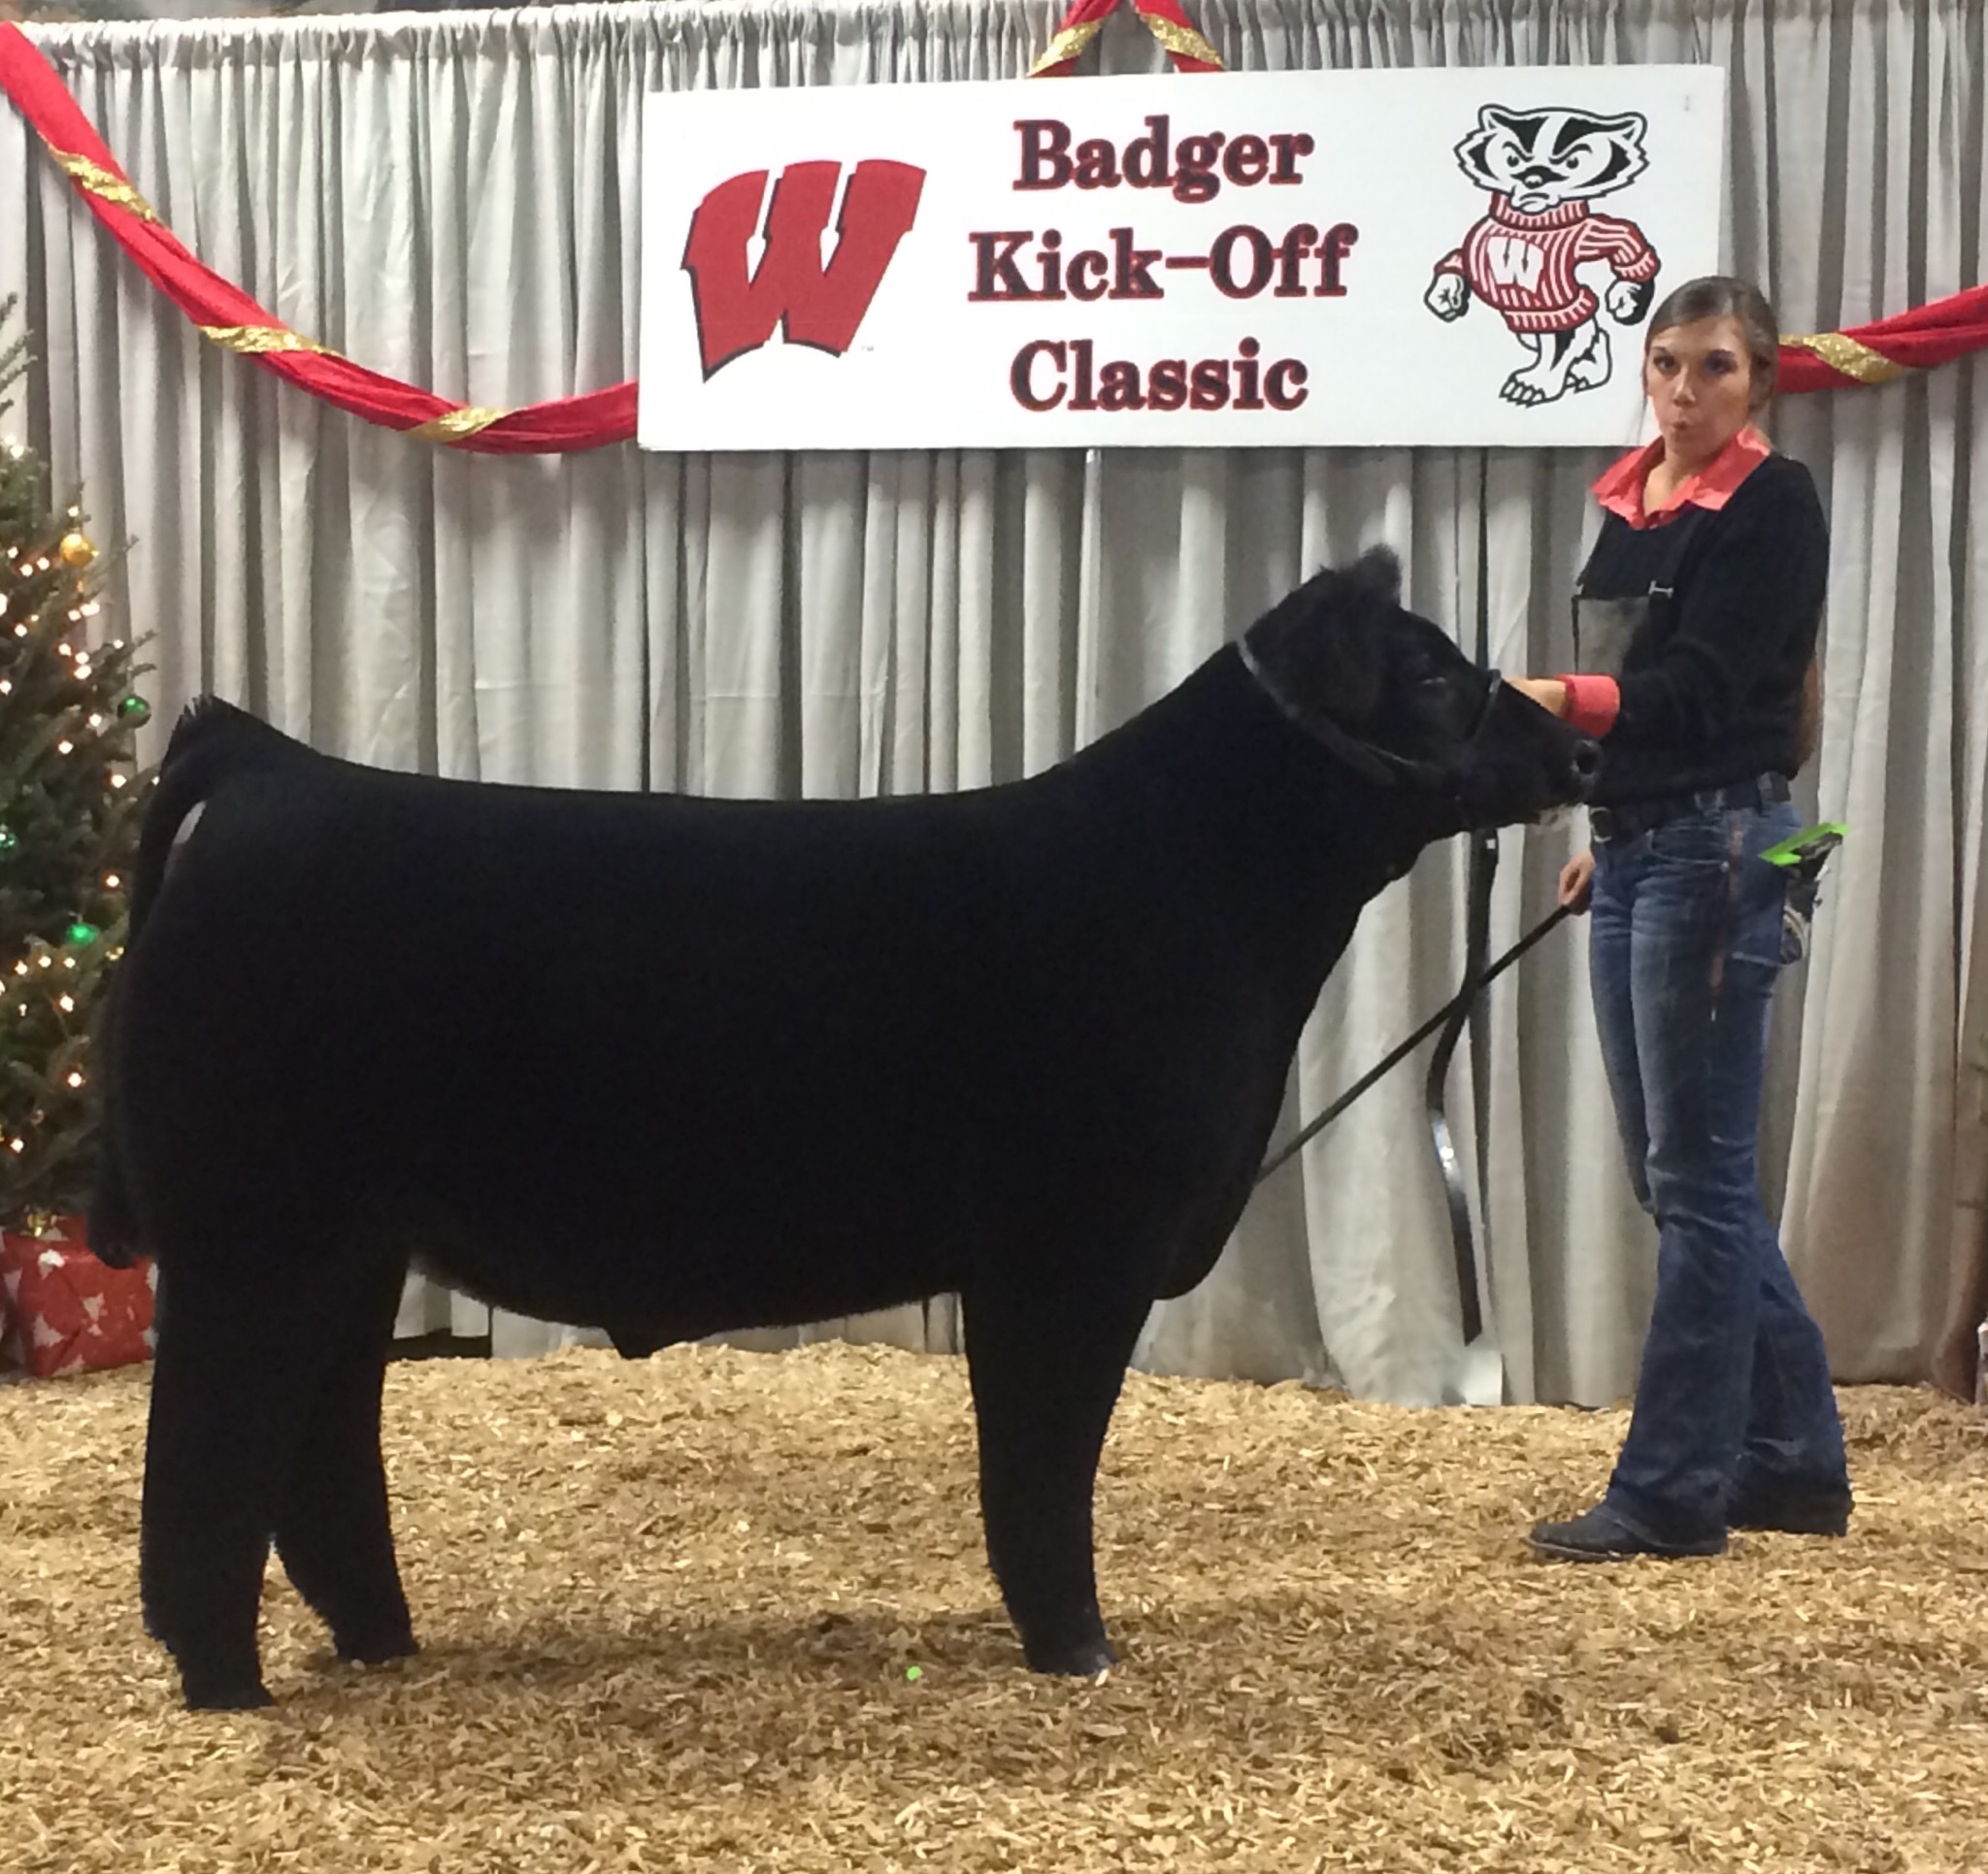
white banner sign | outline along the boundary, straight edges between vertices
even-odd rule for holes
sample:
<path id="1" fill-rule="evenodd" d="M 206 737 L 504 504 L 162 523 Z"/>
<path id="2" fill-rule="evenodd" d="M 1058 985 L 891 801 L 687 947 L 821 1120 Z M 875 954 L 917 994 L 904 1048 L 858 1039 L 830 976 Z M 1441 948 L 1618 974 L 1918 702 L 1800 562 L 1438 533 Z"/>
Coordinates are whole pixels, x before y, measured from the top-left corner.
<path id="1" fill-rule="evenodd" d="M 647 448 L 684 450 L 933 447 L 1628 444 L 1640 436 L 1642 326 L 1657 297 L 1692 276 L 1718 271 L 1725 77 L 1714 67 L 1605 66 L 1157 77 L 655 93 L 646 100 L 639 441 Z"/>

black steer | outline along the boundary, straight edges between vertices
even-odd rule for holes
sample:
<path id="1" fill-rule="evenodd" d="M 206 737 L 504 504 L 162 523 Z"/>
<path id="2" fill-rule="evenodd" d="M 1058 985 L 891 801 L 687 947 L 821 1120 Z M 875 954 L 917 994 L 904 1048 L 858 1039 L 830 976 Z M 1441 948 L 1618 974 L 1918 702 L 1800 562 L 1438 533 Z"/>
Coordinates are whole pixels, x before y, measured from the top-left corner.
<path id="1" fill-rule="evenodd" d="M 1039 777 L 947 797 L 766 804 L 508 787 L 373 771 L 317 754 L 224 704 L 198 703 L 175 730 L 147 824 L 106 1047 L 106 1167 L 91 1235 L 109 1261 L 151 1251 L 162 1275 L 143 1506 L 141 1583 L 148 1628 L 172 1651 L 190 1706 L 258 1705 L 257 1593 L 270 1543 L 347 1658 L 376 1661 L 414 1648 L 391 1536 L 379 1441 L 382 1364 L 410 1260 L 506 1309 L 610 1329 L 624 1351 L 752 1326 L 808 1322 L 956 1291 L 963 1299 L 988 1558 L 1035 1669 L 1090 1674 L 1113 1659 L 1096 1602 L 1090 1526 L 1095 1470 L 1127 1359 L 1152 1301 L 1195 1287 L 1215 1262 L 1252 1188 L 1304 1023 L 1363 905 L 1438 837 L 1533 815 L 1581 795 L 1594 745 L 1471 664 L 1437 626 L 1401 608 L 1395 561 L 1381 552 L 1308 581 L 1151 707 Z"/>

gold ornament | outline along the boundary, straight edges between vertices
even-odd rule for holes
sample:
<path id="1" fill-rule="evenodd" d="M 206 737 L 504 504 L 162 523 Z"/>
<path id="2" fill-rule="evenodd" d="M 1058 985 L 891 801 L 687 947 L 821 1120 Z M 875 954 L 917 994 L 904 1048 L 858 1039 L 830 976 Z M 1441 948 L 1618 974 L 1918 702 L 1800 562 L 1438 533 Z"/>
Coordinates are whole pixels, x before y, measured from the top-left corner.
<path id="1" fill-rule="evenodd" d="M 96 556 L 96 549 L 90 541 L 80 531 L 72 531 L 64 536 L 59 543 L 58 552 L 63 563 L 72 568 L 81 568 L 88 565 Z"/>

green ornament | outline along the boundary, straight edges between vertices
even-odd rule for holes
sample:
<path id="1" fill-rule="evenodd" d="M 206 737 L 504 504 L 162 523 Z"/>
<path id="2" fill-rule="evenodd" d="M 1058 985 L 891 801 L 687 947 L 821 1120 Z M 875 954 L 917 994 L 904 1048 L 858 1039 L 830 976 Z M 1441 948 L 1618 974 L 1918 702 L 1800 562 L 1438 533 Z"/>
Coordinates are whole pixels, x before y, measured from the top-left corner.
<path id="1" fill-rule="evenodd" d="M 149 704 L 143 698 L 135 694 L 123 698 L 117 706 L 118 716 L 131 727 L 143 726 L 149 719 L 150 714 Z"/>
<path id="2" fill-rule="evenodd" d="M 14 850 L 18 845 L 18 836 L 9 827 L 0 823 L 0 854 Z"/>
<path id="3" fill-rule="evenodd" d="M 64 939 L 70 946 L 83 947 L 95 942 L 101 935 L 100 929 L 80 918 L 67 927 Z"/>

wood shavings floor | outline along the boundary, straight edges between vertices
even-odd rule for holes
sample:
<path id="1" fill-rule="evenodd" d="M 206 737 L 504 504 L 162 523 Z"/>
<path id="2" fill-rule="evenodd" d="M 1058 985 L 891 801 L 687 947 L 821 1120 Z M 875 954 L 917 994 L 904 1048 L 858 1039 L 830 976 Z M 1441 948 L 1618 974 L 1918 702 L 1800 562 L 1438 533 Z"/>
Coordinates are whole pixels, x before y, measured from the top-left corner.
<path id="1" fill-rule="evenodd" d="M 391 1369 L 385 1422 L 402 1562 L 424 1653 L 370 1671 L 330 1662 L 321 1630 L 272 1566 L 264 1622 L 272 1713 L 188 1717 L 134 1604 L 146 1369 L 0 1390 L 0 1868 L 11 1874 L 264 1871 L 609 1874 L 609 1870 L 1192 1869 L 1942 1871 L 1988 1865 L 1988 1421 L 1920 1391 L 1845 1390 L 1859 1509 L 1846 1542 L 1748 1534 L 1721 1561 L 1577 1569 L 1530 1562 L 1521 1539 L 1534 1517 L 1581 1507 L 1604 1482 L 1624 1418 L 1543 1409 L 1413 1413 L 1304 1390 L 1131 1377 L 1108 1448 L 1098 1505 L 1101 1589 L 1123 1663 L 1099 1684 L 1028 1675 L 982 1562 L 965 1371 L 959 1361 L 822 1343 L 779 1356 L 686 1346 L 639 1364 L 585 1350 L 529 1363 L 415 1363 Z"/>

